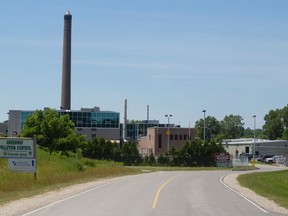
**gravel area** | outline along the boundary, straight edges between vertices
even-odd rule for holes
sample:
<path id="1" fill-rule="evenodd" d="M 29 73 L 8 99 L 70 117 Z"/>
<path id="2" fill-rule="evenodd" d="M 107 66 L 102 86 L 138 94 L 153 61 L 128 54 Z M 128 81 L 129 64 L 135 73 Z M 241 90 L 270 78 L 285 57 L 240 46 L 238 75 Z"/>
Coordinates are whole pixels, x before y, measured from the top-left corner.
<path id="1" fill-rule="evenodd" d="M 103 184 L 109 183 L 120 179 L 118 177 L 113 179 L 107 179 L 103 180 L 70 186 L 56 191 L 49 192 L 29 198 L 25 198 L 5 204 L 0 207 L 0 216 L 16 216 L 23 215 L 28 212 L 32 211 L 43 206 L 62 200 L 87 190 L 92 189 Z M 272 201 L 258 195 L 252 191 L 246 188 L 240 186 L 237 180 L 237 176 L 245 172 L 240 172 L 235 173 L 231 172 L 232 173 L 224 177 L 224 183 L 236 191 L 257 204 L 268 211 L 280 213 L 288 215 L 288 209 L 280 207 Z M 266 171 L 265 168 L 261 167 L 261 170 Z"/>

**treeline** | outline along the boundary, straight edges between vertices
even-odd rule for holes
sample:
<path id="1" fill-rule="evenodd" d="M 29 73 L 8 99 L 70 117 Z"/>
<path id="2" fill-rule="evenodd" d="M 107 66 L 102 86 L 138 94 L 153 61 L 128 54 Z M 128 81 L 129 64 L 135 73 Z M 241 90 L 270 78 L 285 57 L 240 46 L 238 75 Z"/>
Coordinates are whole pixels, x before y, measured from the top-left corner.
<path id="1" fill-rule="evenodd" d="M 218 142 L 224 139 L 228 139 L 249 138 L 254 137 L 254 128 L 244 128 L 244 120 L 242 116 L 238 115 L 234 115 L 226 115 L 222 120 L 218 120 L 212 116 L 207 116 L 204 120 L 204 118 L 199 119 L 195 124 L 196 136 L 200 139 L 204 140 L 204 124 L 205 126 L 205 141 L 209 142 L 211 141 Z M 265 122 L 262 129 L 256 129 L 255 132 L 256 138 L 275 140 L 279 139 L 288 140 L 288 105 L 282 108 L 269 111 L 264 117 Z M 250 122 L 254 121 L 256 117 L 251 116 Z"/>
<path id="2" fill-rule="evenodd" d="M 143 157 L 138 151 L 136 143 L 126 142 L 121 149 L 118 144 L 108 141 L 101 139 L 94 138 L 83 150 L 83 156 L 103 160 L 112 160 L 122 162 L 126 165 L 145 165 L 154 166 L 158 165 L 163 166 L 187 166 L 194 167 L 211 166 L 215 166 L 215 158 L 214 160 L 215 153 L 225 152 L 223 146 L 215 143 L 209 143 L 203 144 L 199 141 L 187 142 L 182 149 L 177 149 L 172 147 L 170 151 L 166 154 L 155 157 L 154 154 L 150 154 Z"/>

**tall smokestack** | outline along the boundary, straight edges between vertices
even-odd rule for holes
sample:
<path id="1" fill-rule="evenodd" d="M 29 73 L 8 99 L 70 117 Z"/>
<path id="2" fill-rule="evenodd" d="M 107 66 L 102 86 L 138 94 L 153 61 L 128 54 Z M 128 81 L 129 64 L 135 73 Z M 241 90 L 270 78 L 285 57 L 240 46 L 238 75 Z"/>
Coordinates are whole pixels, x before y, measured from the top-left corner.
<path id="1" fill-rule="evenodd" d="M 123 137 L 125 141 L 127 138 L 127 99 L 125 99 L 124 102 L 124 115 L 123 130 Z"/>
<path id="2" fill-rule="evenodd" d="M 62 70 L 62 84 L 61 103 L 61 109 L 66 110 L 70 110 L 71 108 L 71 40 L 72 16 L 68 10 L 64 16 L 64 28 L 63 49 Z"/>

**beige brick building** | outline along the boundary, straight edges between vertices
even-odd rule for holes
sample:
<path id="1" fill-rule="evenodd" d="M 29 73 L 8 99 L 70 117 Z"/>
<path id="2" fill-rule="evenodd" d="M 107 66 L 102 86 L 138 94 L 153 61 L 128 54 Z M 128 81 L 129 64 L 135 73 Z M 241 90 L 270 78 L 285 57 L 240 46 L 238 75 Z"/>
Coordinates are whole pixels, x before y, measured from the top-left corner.
<path id="1" fill-rule="evenodd" d="M 147 136 L 143 137 L 139 140 L 138 145 L 139 152 L 143 155 L 148 155 L 152 153 L 156 156 L 158 156 L 162 154 L 165 154 L 168 150 L 168 144 L 170 150 L 173 146 L 177 149 L 178 149 L 182 148 L 187 141 L 191 140 L 191 141 L 195 139 L 195 129 L 193 128 L 185 128 L 175 127 L 169 128 L 170 133 L 169 137 L 167 134 L 169 134 L 168 129 L 167 127 L 155 127 L 151 128 L 147 128 Z"/>

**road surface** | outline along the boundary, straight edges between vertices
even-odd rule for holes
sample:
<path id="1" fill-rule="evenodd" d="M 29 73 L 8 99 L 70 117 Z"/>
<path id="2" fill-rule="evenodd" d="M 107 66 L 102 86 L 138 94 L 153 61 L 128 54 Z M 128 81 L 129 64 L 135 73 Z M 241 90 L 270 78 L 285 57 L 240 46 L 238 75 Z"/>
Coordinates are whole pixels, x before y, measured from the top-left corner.
<path id="1" fill-rule="evenodd" d="M 272 212 L 268 212 L 258 207 L 232 191 L 221 183 L 221 178 L 232 172 L 226 171 L 177 171 L 173 172 L 162 172 L 150 173 L 120 178 L 102 184 L 81 193 L 56 202 L 25 214 L 25 216 L 74 216 L 165 216 L 184 216 L 188 215 L 203 216 L 261 216 L 269 215 L 278 216 L 282 214 Z"/>

